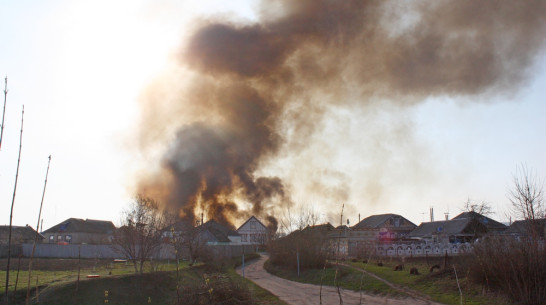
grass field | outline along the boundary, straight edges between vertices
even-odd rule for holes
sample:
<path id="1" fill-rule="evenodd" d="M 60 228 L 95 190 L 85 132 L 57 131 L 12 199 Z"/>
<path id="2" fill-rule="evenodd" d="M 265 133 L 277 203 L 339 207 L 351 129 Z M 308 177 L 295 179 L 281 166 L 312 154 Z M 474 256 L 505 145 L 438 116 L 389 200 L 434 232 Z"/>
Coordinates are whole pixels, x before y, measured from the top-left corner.
<path id="1" fill-rule="evenodd" d="M 82 260 L 81 281 L 76 284 L 77 272 L 77 260 L 70 260 L 48 259 L 37 264 L 41 270 L 33 270 L 32 292 L 33 303 L 48 304 L 62 305 L 81 304 L 85 305 L 104 304 L 107 299 L 109 304 L 177 304 L 176 275 L 176 265 L 172 262 L 161 262 L 146 265 L 144 274 L 135 274 L 133 266 L 129 264 L 114 264 L 110 261 Z M 247 301 L 239 302 L 235 299 L 232 304 L 263 304 L 280 305 L 285 304 L 276 297 L 238 275 L 234 270 L 234 262 L 239 262 L 239 257 L 224 263 L 220 271 L 217 266 L 202 265 L 191 267 L 183 261 L 180 265 L 180 304 L 199 304 L 204 300 L 219 298 L 226 299 L 239 297 L 246 298 Z M 17 292 L 14 294 L 14 286 L 16 270 L 11 270 L 10 277 L 11 304 L 25 304 L 27 273 L 20 271 Z M 38 300 L 35 296 L 35 274 L 38 274 L 39 288 Z M 99 274 L 100 278 L 87 279 L 86 274 Z M 5 285 L 5 271 L 0 271 L 3 285 Z"/>
<path id="2" fill-rule="evenodd" d="M 37 281 L 39 287 L 44 286 L 49 286 L 69 282 L 76 281 L 78 276 L 78 259 L 33 259 L 33 266 L 31 283 L 31 287 L 35 287 Z M 103 278 L 105 277 L 130 274 L 134 274 L 134 266 L 130 263 L 114 263 L 113 260 L 82 259 L 80 263 L 80 279 L 84 280 L 87 275 L 98 275 Z M 12 259 L 9 282 L 9 291 L 15 291 L 26 290 L 28 281 L 28 259 L 22 259 L 20 266 L 19 275 L 17 271 L 18 259 Z M 176 266 L 175 262 L 169 261 L 160 261 L 156 262 L 147 262 L 144 268 L 146 272 L 154 271 L 171 271 L 176 270 Z M 2 259 L 0 262 L 3 270 L 0 270 L 0 293 L 5 293 L 6 263 L 6 259 Z M 188 264 L 184 261 L 180 261 L 180 268 L 187 268 Z"/>
<path id="3" fill-rule="evenodd" d="M 466 276 L 466 271 L 461 266 L 462 262 L 455 260 L 444 270 L 429 271 L 431 266 L 437 264 L 443 267 L 443 258 L 429 258 L 428 262 L 423 258 L 417 259 L 406 259 L 404 265 L 404 270 L 400 271 L 394 271 L 394 267 L 402 262 L 397 260 L 383 261 L 383 267 L 378 266 L 376 262 L 366 264 L 361 261 L 357 262 L 347 261 L 346 263 L 352 266 L 363 269 L 376 275 L 392 283 L 406 287 L 428 296 L 435 301 L 447 304 L 460 304 L 461 300 L 453 265 L 457 266 L 459 264 L 457 275 L 463 298 L 463 304 L 509 304 L 508 301 L 496 295 L 482 295 L 482 288 L 469 282 Z M 419 270 L 419 275 L 414 275 L 410 274 L 410 270 L 413 266 Z"/>
<path id="4" fill-rule="evenodd" d="M 263 265 L 268 272 L 282 278 L 288 279 L 294 281 L 319 285 L 321 284 L 321 277 L 323 286 L 334 286 L 339 285 L 340 287 L 356 291 L 362 291 L 367 293 L 394 296 L 397 297 L 405 297 L 406 295 L 392 288 L 386 284 L 372 277 L 363 274 L 363 272 L 344 266 L 339 266 L 336 277 L 336 270 L 335 266 L 330 266 L 324 269 L 306 269 L 300 270 L 300 275 L 298 276 L 297 271 L 289 268 L 275 266 L 268 261 Z M 334 283 L 334 278 L 336 278 L 336 283 Z"/>

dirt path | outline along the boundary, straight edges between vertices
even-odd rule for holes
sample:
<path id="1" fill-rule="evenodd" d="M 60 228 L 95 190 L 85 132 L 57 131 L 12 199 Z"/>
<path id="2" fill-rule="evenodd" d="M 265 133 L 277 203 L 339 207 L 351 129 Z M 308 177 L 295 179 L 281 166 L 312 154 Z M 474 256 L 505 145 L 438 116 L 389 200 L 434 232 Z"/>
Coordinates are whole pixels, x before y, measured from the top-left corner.
<path id="1" fill-rule="evenodd" d="M 295 282 L 279 278 L 272 275 L 263 269 L 263 263 L 267 260 L 267 256 L 262 255 L 260 259 L 249 263 L 245 268 L 245 277 L 278 297 L 283 301 L 289 304 L 300 305 L 315 305 L 320 304 L 320 286 Z M 369 304 L 407 304 L 411 305 L 424 304 L 437 304 L 426 300 L 411 298 L 399 299 L 380 296 L 370 295 L 349 290 L 341 289 L 342 300 L 344 305 Z M 336 288 L 327 286 L 322 286 L 322 305 L 340 304 L 340 300 Z M 242 269 L 238 267 L 237 272 L 242 275 Z"/>

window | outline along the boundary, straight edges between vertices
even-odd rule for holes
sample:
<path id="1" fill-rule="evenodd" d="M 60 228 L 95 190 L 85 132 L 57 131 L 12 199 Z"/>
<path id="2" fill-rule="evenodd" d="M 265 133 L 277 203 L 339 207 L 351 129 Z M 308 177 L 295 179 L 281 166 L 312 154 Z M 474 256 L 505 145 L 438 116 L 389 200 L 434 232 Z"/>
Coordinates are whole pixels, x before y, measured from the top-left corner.
<path id="1" fill-rule="evenodd" d="M 71 239 L 71 235 L 66 235 L 65 237 L 65 241 L 69 243 L 71 243 L 72 237 Z"/>
<path id="2" fill-rule="evenodd" d="M 54 243 L 55 241 L 55 236 L 54 235 L 50 235 L 49 237 L 49 241 L 50 243 Z"/>
<path id="3" fill-rule="evenodd" d="M 250 228 L 252 229 L 256 229 L 256 222 L 255 221 L 251 221 L 250 224 Z"/>
<path id="4" fill-rule="evenodd" d="M 242 238 L 242 242 L 246 242 L 247 240 L 247 235 L 246 234 L 242 234 L 241 236 Z"/>
<path id="5" fill-rule="evenodd" d="M 399 227 L 400 225 L 400 218 L 394 218 L 394 225 L 395 227 Z"/>
<path id="6" fill-rule="evenodd" d="M 57 241 L 62 241 L 63 237 L 62 235 L 58 235 L 57 237 Z"/>

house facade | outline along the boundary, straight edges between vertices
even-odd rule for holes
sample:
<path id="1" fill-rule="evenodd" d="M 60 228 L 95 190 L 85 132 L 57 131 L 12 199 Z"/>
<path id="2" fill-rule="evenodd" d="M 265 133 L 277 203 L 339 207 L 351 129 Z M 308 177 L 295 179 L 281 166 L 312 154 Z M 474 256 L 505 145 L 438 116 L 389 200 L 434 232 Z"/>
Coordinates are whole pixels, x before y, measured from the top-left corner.
<path id="1" fill-rule="evenodd" d="M 546 219 L 537 219 L 533 220 L 519 220 L 512 223 L 503 233 L 503 235 L 507 235 L 519 240 L 530 238 L 536 238 L 544 240 L 546 237 Z"/>
<path id="2" fill-rule="evenodd" d="M 26 225 L 27 226 L 12 226 L 11 238 L 12 244 L 33 243 L 36 236 L 37 243 L 41 243 L 44 237 L 30 226 Z M 9 226 L 0 226 L 0 245 L 5 244 L 7 246 L 9 237 Z"/>
<path id="3" fill-rule="evenodd" d="M 50 228 L 42 233 L 44 237 L 43 243 L 58 244 L 109 244 L 112 240 L 115 229 L 114 224 L 110 221 L 96 220 L 86 219 L 70 218 Z"/>
<path id="4" fill-rule="evenodd" d="M 488 233 L 487 227 L 476 218 L 461 218 L 459 219 L 454 219 L 443 221 L 438 221 L 421 223 L 419 227 L 412 231 L 408 236 L 409 239 L 437 243 L 449 244 L 468 243 Z"/>
<path id="5" fill-rule="evenodd" d="M 229 244 L 233 245 L 237 244 L 241 244 L 241 236 L 235 231 L 213 220 L 209 220 L 209 221 L 200 226 L 200 233 L 202 237 L 206 240 L 208 245 L 225 245 Z"/>
<path id="6" fill-rule="evenodd" d="M 470 212 L 464 212 L 460 214 L 453 218 L 454 219 L 463 219 L 470 218 L 478 220 L 481 223 L 486 227 L 488 232 L 494 234 L 496 234 L 504 232 L 508 227 L 505 225 L 490 218 L 479 213 L 472 211 L 468 211 Z"/>
<path id="7" fill-rule="evenodd" d="M 255 216 L 251 216 L 248 220 L 241 225 L 236 231 L 241 237 L 241 244 L 258 245 L 265 245 L 269 240 L 269 232 L 267 227 L 259 220 Z"/>
<path id="8" fill-rule="evenodd" d="M 347 233 L 348 254 L 351 256 L 366 256 L 376 251 L 376 245 L 382 243 L 390 243 L 405 238 L 410 232 L 414 230 L 417 226 L 407 219 L 400 215 L 396 214 L 380 214 L 370 216 L 364 219 L 352 227 L 350 229 Z"/>

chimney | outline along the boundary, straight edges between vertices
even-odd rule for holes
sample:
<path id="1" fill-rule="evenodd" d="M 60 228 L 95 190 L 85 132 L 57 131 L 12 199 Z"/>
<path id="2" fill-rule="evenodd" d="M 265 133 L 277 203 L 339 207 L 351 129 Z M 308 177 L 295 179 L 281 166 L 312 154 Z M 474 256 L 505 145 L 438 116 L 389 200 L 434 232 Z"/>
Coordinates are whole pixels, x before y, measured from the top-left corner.
<path id="1" fill-rule="evenodd" d="M 430 210 L 430 222 L 434 222 L 434 220 L 433 207 L 431 207 Z"/>

